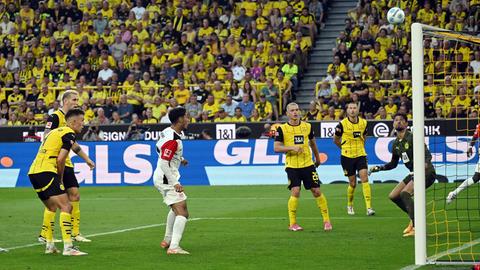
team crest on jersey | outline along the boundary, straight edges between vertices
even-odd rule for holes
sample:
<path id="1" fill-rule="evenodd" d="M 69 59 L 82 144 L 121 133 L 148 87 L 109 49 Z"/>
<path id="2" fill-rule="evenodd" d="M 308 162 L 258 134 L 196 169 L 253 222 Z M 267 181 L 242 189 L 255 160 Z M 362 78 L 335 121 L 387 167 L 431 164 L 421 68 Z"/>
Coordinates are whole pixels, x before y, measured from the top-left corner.
<path id="1" fill-rule="evenodd" d="M 304 136 L 301 136 L 297 135 L 295 136 L 294 137 L 294 144 L 303 144 L 304 142 Z"/>
<path id="2" fill-rule="evenodd" d="M 404 146 L 406 150 L 407 149 L 409 148 L 409 144 L 407 141 Z"/>
<path id="3" fill-rule="evenodd" d="M 65 189 L 63 184 L 60 184 L 60 188 L 63 192 Z"/>

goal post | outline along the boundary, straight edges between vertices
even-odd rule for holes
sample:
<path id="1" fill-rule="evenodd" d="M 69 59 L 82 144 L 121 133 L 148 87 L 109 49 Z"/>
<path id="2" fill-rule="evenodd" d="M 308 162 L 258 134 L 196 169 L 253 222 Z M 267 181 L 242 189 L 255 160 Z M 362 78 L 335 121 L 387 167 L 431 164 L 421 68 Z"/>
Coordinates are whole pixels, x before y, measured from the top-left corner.
<path id="1" fill-rule="evenodd" d="M 423 87 L 424 81 L 424 64 L 423 33 L 424 25 L 417 23 L 413 23 L 411 32 L 412 60 L 412 87 L 413 133 L 413 139 L 415 143 L 413 144 L 414 164 L 414 196 L 415 201 L 414 205 L 415 233 L 415 265 L 425 265 L 427 257 L 426 228 L 426 203 L 425 180 L 425 148 L 424 143 L 417 143 L 425 141 L 424 134 L 424 91 Z"/>

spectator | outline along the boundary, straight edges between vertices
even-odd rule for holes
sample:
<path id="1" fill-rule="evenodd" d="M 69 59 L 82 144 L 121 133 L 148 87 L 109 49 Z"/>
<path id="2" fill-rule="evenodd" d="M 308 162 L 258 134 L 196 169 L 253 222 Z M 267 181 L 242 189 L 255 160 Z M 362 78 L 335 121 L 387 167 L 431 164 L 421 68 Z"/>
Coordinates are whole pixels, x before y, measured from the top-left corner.
<path id="1" fill-rule="evenodd" d="M 376 114 L 381 106 L 380 102 L 379 101 L 375 99 L 375 93 L 373 92 L 368 92 L 368 99 L 362 102 L 362 103 L 361 107 L 360 105 L 361 111 L 364 115 L 366 119 L 374 119 L 375 114 Z"/>
<path id="2" fill-rule="evenodd" d="M 101 141 L 103 140 L 101 135 L 100 132 L 101 132 L 98 126 L 93 125 L 95 126 L 90 126 L 85 134 L 83 135 L 82 140 L 87 141 Z"/>
<path id="3" fill-rule="evenodd" d="M 189 97 L 189 101 L 185 106 L 187 113 L 191 119 L 199 120 L 201 116 L 202 108 L 202 104 L 201 104 L 197 101 L 197 97 L 194 93 L 193 95 Z"/>
<path id="4" fill-rule="evenodd" d="M 243 114 L 246 118 L 249 118 L 251 115 L 251 113 L 255 106 L 253 102 L 251 101 L 250 100 L 250 95 L 246 93 L 243 95 L 242 102 L 239 103 L 237 108 L 240 108 Z"/>
<path id="5" fill-rule="evenodd" d="M 241 107 L 237 107 L 236 109 L 235 107 L 235 113 L 233 117 L 232 116 L 231 121 L 236 123 L 239 122 L 247 122 L 247 119 L 243 113 L 242 109 Z"/>
<path id="6" fill-rule="evenodd" d="M 221 122 L 219 123 L 226 122 L 231 122 L 231 118 L 227 115 L 229 114 L 223 109 L 225 108 L 220 107 L 217 114 L 219 116 L 215 117 L 214 122 Z"/>
<path id="7" fill-rule="evenodd" d="M 151 108 L 147 108 L 145 111 L 145 116 L 143 122 L 145 124 L 154 124 L 158 123 L 158 119 L 157 119 L 154 117 L 153 116 L 152 110 Z"/>
<path id="8" fill-rule="evenodd" d="M 25 98 L 23 94 L 21 93 L 18 85 L 14 85 L 16 86 L 13 86 L 13 93 L 9 95 L 8 96 L 7 100 L 8 102 L 10 107 L 15 109 L 16 108 L 17 108 L 20 103 L 25 100 Z"/>
<path id="9" fill-rule="evenodd" d="M 391 120 L 392 118 L 390 114 L 387 114 L 387 112 L 383 106 L 380 106 L 376 114 L 374 115 L 374 119 L 377 120 Z"/>
<path id="10" fill-rule="evenodd" d="M 127 102 L 127 96 L 125 95 L 121 95 L 120 97 L 120 101 L 118 105 L 118 112 L 120 116 L 121 119 L 125 122 L 130 123 L 131 119 L 131 115 L 133 112 L 133 106 Z"/>
<path id="11" fill-rule="evenodd" d="M 235 112 L 235 108 L 238 106 L 238 102 L 234 100 L 233 99 L 231 95 L 227 95 L 226 98 L 225 102 L 222 105 L 221 103 L 221 108 L 223 108 L 228 115 L 229 117 L 233 117 Z M 235 83 L 232 83 L 232 87 L 233 85 Z"/>
<path id="12" fill-rule="evenodd" d="M 203 112 L 206 112 L 208 116 L 209 119 L 213 119 L 220 107 L 216 102 L 214 96 L 211 94 L 209 94 L 207 99 L 206 103 L 203 104 Z"/>
<path id="13" fill-rule="evenodd" d="M 274 117 L 275 115 L 275 120 L 279 120 L 278 101 L 278 91 L 277 87 L 273 84 L 273 80 L 271 79 L 267 79 L 266 84 L 261 90 L 261 94 L 265 94 L 266 99 L 272 106 L 273 112 Z"/>
<path id="14" fill-rule="evenodd" d="M 125 122 L 121 119 L 119 114 L 118 111 L 114 111 L 112 114 L 112 119 L 111 124 L 124 124 Z"/>
<path id="15" fill-rule="evenodd" d="M 310 101 L 309 105 L 309 109 L 306 114 L 302 117 L 302 120 L 307 121 L 317 120 L 318 114 L 319 116 L 319 111 L 317 108 L 317 103 L 314 101 Z"/>
<path id="16" fill-rule="evenodd" d="M 261 93 L 260 96 L 260 100 L 255 103 L 255 108 L 258 112 L 258 114 L 260 117 L 261 121 L 271 121 L 273 113 L 272 104 L 266 100 L 266 97 L 264 93 Z"/>
<path id="17" fill-rule="evenodd" d="M 141 19 L 146 10 L 144 6 L 143 8 L 142 1 L 143 0 L 136 0 L 136 5 L 131 10 L 135 16 L 136 21 L 141 20 Z"/>

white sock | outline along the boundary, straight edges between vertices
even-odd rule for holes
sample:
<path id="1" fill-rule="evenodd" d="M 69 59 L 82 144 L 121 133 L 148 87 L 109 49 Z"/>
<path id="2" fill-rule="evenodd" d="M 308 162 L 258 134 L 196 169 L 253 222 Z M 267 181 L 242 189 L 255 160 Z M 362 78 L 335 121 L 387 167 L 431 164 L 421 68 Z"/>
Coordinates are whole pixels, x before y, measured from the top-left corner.
<path id="1" fill-rule="evenodd" d="M 166 227 L 165 235 L 164 240 L 168 242 L 170 242 L 172 238 L 172 234 L 175 220 L 176 215 L 172 209 L 171 208 L 167 216 Z"/>
<path id="2" fill-rule="evenodd" d="M 187 218 L 183 216 L 176 216 L 175 221 L 173 228 L 173 232 L 171 241 L 170 246 L 171 249 L 175 249 L 179 247 L 179 243 L 181 240 L 183 233 L 187 220 Z"/>
<path id="3" fill-rule="evenodd" d="M 457 195 L 462 191 L 468 187 L 474 184 L 475 183 L 472 177 L 469 178 L 461 183 L 453 192 L 456 196 Z"/>

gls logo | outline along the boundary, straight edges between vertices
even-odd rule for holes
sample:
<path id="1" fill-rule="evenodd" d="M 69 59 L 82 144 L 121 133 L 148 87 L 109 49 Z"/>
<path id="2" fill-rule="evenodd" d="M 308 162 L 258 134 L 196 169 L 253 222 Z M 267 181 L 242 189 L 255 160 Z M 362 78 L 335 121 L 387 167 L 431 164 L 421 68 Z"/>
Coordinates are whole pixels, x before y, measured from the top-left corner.
<path id="1" fill-rule="evenodd" d="M 384 123 L 380 122 L 376 124 L 375 125 L 373 128 L 373 135 L 376 137 L 388 137 L 390 132 L 388 125 Z"/>

